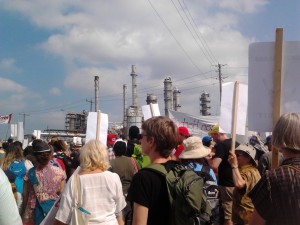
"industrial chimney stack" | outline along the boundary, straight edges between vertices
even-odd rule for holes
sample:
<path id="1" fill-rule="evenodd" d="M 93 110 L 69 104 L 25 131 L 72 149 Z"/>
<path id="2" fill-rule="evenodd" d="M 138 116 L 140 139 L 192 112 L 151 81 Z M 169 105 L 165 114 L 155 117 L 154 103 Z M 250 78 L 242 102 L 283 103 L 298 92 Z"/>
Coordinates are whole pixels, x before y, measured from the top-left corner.
<path id="1" fill-rule="evenodd" d="M 130 75 L 131 77 L 132 75 L 132 106 L 135 106 L 136 108 L 137 104 L 137 83 L 136 79 L 137 75 L 135 72 L 135 67 L 136 66 L 132 65 L 132 71 Z"/>
<path id="2" fill-rule="evenodd" d="M 167 77 L 166 79 L 165 77 L 164 84 L 164 93 L 165 109 L 165 116 L 169 116 L 168 110 L 172 110 L 173 109 L 172 102 L 173 104 L 172 97 L 172 84 L 171 77 Z"/>

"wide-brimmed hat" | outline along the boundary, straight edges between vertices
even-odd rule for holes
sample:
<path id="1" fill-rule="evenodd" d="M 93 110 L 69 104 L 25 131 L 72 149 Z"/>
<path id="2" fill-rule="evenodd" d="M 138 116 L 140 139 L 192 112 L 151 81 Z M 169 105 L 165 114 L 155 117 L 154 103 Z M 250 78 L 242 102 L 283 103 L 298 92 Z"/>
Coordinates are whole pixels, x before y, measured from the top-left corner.
<path id="1" fill-rule="evenodd" d="M 239 151 L 241 151 L 247 153 L 245 154 L 249 155 L 252 160 L 252 162 L 256 165 L 257 165 L 257 161 L 255 160 L 256 150 L 252 145 L 248 144 L 241 144 L 234 150 Z"/>
<path id="2" fill-rule="evenodd" d="M 183 141 L 184 148 L 183 152 L 179 155 L 179 158 L 184 159 L 197 159 L 205 157 L 209 155 L 211 151 L 211 149 L 210 148 L 203 145 L 201 137 L 193 136 L 188 138 Z"/>

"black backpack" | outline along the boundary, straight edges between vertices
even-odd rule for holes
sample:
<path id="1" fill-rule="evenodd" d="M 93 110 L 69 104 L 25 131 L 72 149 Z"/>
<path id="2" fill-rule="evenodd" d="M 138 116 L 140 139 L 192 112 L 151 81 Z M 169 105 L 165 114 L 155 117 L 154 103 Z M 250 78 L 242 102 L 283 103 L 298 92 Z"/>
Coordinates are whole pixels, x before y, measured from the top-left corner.
<path id="1" fill-rule="evenodd" d="M 212 224 L 216 225 L 219 224 L 220 218 L 220 214 L 219 210 L 220 206 L 219 197 L 219 189 L 214 180 L 211 176 L 210 173 L 210 167 L 206 165 L 202 165 L 201 171 L 195 171 L 198 175 L 204 179 L 203 191 L 203 195 L 204 195 L 209 206 L 211 211 L 211 215 L 209 219 L 206 219 L 206 221 L 203 221 L 202 224 Z"/>

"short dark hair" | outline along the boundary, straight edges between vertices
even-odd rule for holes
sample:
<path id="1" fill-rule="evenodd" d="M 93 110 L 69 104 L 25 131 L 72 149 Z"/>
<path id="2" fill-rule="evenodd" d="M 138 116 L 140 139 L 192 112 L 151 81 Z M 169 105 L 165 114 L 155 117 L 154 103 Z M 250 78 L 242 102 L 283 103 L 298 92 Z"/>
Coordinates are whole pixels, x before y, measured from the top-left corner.
<path id="1" fill-rule="evenodd" d="M 136 126 L 134 125 L 130 127 L 129 130 L 129 139 L 137 139 L 140 132 L 139 128 Z"/>
<path id="2" fill-rule="evenodd" d="M 113 150 L 115 154 L 115 156 L 120 156 L 125 155 L 127 148 L 126 142 L 122 141 L 117 141 L 114 143 Z"/>
<path id="3" fill-rule="evenodd" d="M 142 130 L 143 130 L 147 133 L 148 137 L 147 138 L 153 137 L 156 145 L 156 150 L 161 156 L 166 158 L 169 157 L 174 148 L 177 146 L 177 127 L 176 125 L 172 120 L 167 117 L 163 116 L 157 116 L 149 119 L 145 121 L 142 125 Z"/>

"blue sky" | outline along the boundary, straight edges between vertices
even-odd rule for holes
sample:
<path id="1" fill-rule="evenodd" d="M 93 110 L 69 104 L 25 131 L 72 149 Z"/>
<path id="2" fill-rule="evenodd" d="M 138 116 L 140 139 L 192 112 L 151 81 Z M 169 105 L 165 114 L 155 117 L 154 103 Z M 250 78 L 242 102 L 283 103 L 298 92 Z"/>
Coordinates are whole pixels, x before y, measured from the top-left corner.
<path id="1" fill-rule="evenodd" d="M 32 133 L 34 129 L 64 129 L 64 121 L 66 112 L 81 112 L 90 109 L 90 103 L 85 100 L 94 98 L 94 76 L 100 76 L 100 100 L 99 104 L 101 111 L 108 114 L 110 122 L 121 122 L 123 113 L 122 98 L 122 86 L 127 83 L 127 106 L 131 104 L 131 65 L 135 65 L 138 78 L 139 105 L 144 105 L 147 93 L 157 95 L 162 114 L 164 112 L 163 95 L 163 81 L 168 76 L 172 77 L 173 85 L 181 90 L 181 111 L 199 116 L 199 97 L 204 90 L 211 94 L 212 114 L 219 113 L 219 89 L 215 67 L 216 63 L 227 64 L 223 67 L 224 83 L 237 80 L 247 84 L 248 47 L 251 42 L 274 41 L 276 27 L 284 27 L 284 40 L 289 41 L 300 40 L 300 2 L 296 0 L 285 1 L 281 0 L 206 0 L 202 1 L 190 0 L 167 1 L 149 0 L 133 1 L 129 0 L 101 1 L 45 1 L 0 0 L 0 115 L 13 114 L 12 123 L 23 121 L 22 113 L 30 114 L 26 118 L 25 133 Z M 5 138 L 8 126 L 0 124 L 0 138 Z"/>

